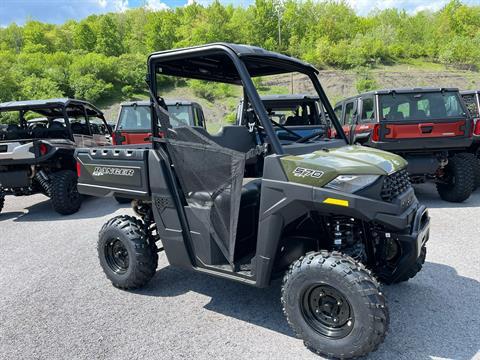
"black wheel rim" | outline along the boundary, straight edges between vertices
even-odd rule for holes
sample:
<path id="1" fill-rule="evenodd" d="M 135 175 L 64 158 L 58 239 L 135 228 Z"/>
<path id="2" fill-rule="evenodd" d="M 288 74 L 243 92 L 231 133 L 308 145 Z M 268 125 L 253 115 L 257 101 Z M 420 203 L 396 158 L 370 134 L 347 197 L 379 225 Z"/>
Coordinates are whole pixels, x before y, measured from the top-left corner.
<path id="1" fill-rule="evenodd" d="M 336 289 L 328 285 L 322 284 L 314 284 L 308 288 L 303 292 L 301 307 L 304 318 L 309 325 L 318 333 L 329 338 L 336 339 L 342 338 L 348 335 L 353 328 L 354 320 L 353 311 L 350 304 L 344 295 Z"/>
<path id="2" fill-rule="evenodd" d="M 124 274 L 128 270 L 129 264 L 129 257 L 127 248 L 124 245 L 119 239 L 111 239 L 105 246 L 105 254 L 106 260 L 108 265 L 112 271 L 118 274 Z"/>

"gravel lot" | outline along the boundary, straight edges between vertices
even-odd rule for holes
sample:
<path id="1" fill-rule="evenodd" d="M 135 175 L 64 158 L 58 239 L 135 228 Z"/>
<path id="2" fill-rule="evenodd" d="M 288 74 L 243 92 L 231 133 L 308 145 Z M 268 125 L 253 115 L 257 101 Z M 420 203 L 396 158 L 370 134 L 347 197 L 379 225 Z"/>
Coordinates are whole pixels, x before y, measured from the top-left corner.
<path id="1" fill-rule="evenodd" d="M 120 206 L 112 198 L 87 200 L 79 213 L 65 218 L 54 213 L 45 197 L 40 195 L 20 198 L 7 197 L 6 207 L 0 217 L 0 359 L 117 359 L 124 358 L 159 359 L 212 358 L 245 359 L 320 359 L 304 348 L 302 341 L 294 337 L 282 315 L 279 298 L 279 284 L 263 290 L 169 267 L 164 254 L 160 255 L 160 265 L 156 276 L 146 289 L 134 292 L 118 291 L 105 279 L 97 260 L 96 249 L 97 233 L 103 223 L 116 214 L 132 213 L 128 206 Z M 417 187 L 418 198 L 429 206 L 432 219 L 432 236 L 428 245 L 427 262 L 422 272 L 410 282 L 384 288 L 390 306 L 391 326 L 385 342 L 369 359 L 480 359 L 480 190 L 464 204 L 450 204 L 438 200 L 432 186 Z"/>

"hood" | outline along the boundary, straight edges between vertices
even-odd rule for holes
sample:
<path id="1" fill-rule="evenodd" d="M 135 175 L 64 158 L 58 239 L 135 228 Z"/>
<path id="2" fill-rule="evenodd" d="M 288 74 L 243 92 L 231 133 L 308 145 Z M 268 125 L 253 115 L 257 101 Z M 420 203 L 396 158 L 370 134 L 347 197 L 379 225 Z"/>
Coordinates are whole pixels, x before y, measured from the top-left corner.
<path id="1" fill-rule="evenodd" d="M 380 150 L 357 145 L 347 146 L 336 149 L 326 149 L 307 154 L 295 156 L 284 156 L 281 161 L 289 181 L 316 186 L 322 186 L 329 182 L 339 175 L 387 175 L 403 169 L 407 166 L 407 162 L 400 156 Z"/>

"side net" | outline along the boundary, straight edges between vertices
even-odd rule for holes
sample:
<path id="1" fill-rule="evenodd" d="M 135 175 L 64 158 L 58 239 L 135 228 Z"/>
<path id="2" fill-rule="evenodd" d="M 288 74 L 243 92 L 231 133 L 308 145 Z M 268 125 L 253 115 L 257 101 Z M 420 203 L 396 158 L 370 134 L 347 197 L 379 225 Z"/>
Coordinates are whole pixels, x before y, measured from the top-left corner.
<path id="1" fill-rule="evenodd" d="M 190 127 L 180 127 L 169 133 L 167 144 L 174 168 L 188 204 L 193 211 L 197 210 L 197 216 L 204 219 L 206 224 L 211 224 L 210 233 L 228 261 L 233 265 L 235 242 L 245 164 L 245 154 L 220 146 L 198 130 Z"/>

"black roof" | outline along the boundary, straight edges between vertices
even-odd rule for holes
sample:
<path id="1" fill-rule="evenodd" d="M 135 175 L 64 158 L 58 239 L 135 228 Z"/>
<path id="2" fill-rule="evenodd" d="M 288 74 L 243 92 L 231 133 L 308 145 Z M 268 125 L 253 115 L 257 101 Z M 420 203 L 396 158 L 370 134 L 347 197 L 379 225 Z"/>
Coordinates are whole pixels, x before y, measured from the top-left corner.
<path id="1" fill-rule="evenodd" d="M 463 95 L 467 95 L 480 94 L 480 90 L 463 90 L 465 91 L 460 91 L 460 94 Z"/>
<path id="2" fill-rule="evenodd" d="M 281 95 L 275 94 L 273 95 L 264 95 L 260 96 L 261 100 L 266 102 L 273 101 L 299 101 L 303 100 L 318 101 L 320 97 L 304 94 L 291 94 Z"/>
<path id="3" fill-rule="evenodd" d="M 56 116 L 63 117 L 62 109 L 66 107 L 68 116 L 74 116 L 83 115 L 83 109 L 73 108 L 69 106 L 79 106 L 86 109 L 88 115 L 95 116 L 103 116 L 102 110 L 100 110 L 91 103 L 81 100 L 65 98 L 54 98 L 56 99 L 33 100 L 15 101 L 0 103 L 0 112 L 13 111 L 19 111 L 23 110 L 28 111 L 34 111 L 39 114 L 49 117 Z"/>
<path id="4" fill-rule="evenodd" d="M 164 99 L 167 106 L 184 105 L 188 106 L 192 105 L 196 105 L 201 106 L 196 102 L 188 100 L 165 99 Z M 135 106 L 133 105 L 142 106 L 150 106 L 150 101 L 148 100 L 143 100 L 141 101 L 131 101 L 123 102 L 122 101 L 121 106 Z"/>
<path id="5" fill-rule="evenodd" d="M 157 52 L 150 54 L 148 61 L 150 67 L 155 66 L 157 71 L 162 74 L 213 81 L 227 82 L 240 84 L 240 78 L 237 70 L 229 59 L 229 55 L 238 57 L 244 62 L 251 77 L 264 76 L 294 72 L 319 72 L 312 65 L 295 58 L 263 49 L 255 46 L 224 43 L 214 43 L 198 46 Z"/>
<path id="6" fill-rule="evenodd" d="M 417 88 L 401 88 L 383 89 L 370 91 L 346 98 L 336 103 L 337 105 L 346 101 L 357 98 L 372 95 L 386 95 L 394 93 L 404 94 L 409 93 L 420 93 L 433 92 L 452 91 L 457 92 L 460 90 L 457 88 L 445 88 L 423 87 Z"/>

